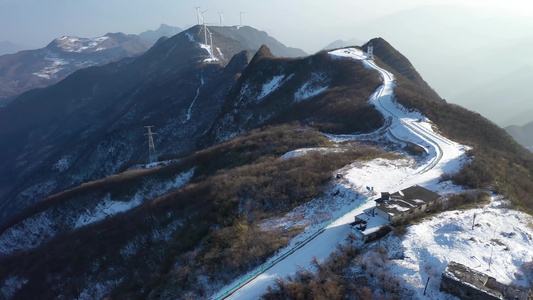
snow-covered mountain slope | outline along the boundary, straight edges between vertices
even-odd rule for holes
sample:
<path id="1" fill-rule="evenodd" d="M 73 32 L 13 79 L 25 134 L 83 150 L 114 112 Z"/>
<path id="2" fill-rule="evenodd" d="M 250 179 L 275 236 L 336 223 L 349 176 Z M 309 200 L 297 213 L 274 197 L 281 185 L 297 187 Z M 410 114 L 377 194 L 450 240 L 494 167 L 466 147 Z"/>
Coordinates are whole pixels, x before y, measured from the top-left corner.
<path id="1" fill-rule="evenodd" d="M 54 41 L 55 45 L 60 49 L 65 52 L 84 53 L 88 53 L 100 51 L 108 49 L 105 44 L 108 39 L 107 36 L 92 38 L 80 38 L 73 36 L 64 36 L 59 38 Z"/>
<path id="2" fill-rule="evenodd" d="M 409 141 L 422 146 L 429 155 L 424 161 L 404 160 L 393 161 L 380 159 L 341 170 L 345 183 L 330 191 L 327 217 L 313 208 L 318 205 L 323 206 L 324 199 L 316 199 L 292 211 L 284 218 L 275 218 L 266 222 L 271 229 L 280 226 L 306 226 L 306 231 L 294 239 L 291 244 L 268 262 L 224 288 L 212 298 L 221 299 L 259 298 L 266 291 L 268 286 L 274 286 L 277 278 L 286 278 L 303 269 L 317 271 L 315 262 L 324 260 L 345 240 L 351 231 L 349 223 L 365 209 L 373 207 L 374 194 L 368 190 L 368 186 L 377 191 L 396 191 L 412 185 L 422 185 L 444 196 L 462 192 L 464 187 L 456 186 L 447 181 L 441 182 L 442 173 L 458 172 L 463 164 L 467 163 L 465 152 L 468 148 L 445 138 L 434 132 L 432 124 L 428 119 L 416 112 L 409 112 L 393 101 L 393 76 L 377 66 L 360 51 L 353 49 L 345 49 L 331 52 L 332 55 L 365 60 L 365 65 L 380 72 L 384 80 L 383 84 L 370 99 L 383 114 L 391 119 L 387 134 L 391 141 Z M 464 211 L 452 211 L 437 215 L 409 228 L 407 234 L 401 238 L 391 235 L 375 244 L 367 246 L 359 261 L 368 262 L 364 267 L 355 264 L 355 268 L 365 268 L 360 274 L 385 274 L 400 284 L 402 295 L 416 298 L 449 299 L 454 298 L 440 291 L 440 277 L 449 262 L 455 261 L 494 277 L 501 283 L 519 285 L 529 289 L 533 273 L 526 266 L 533 258 L 533 239 L 532 216 L 503 208 L 501 197 L 493 197 L 490 206 Z M 341 190 L 348 187 L 356 193 L 348 205 Z M 305 222 L 299 215 L 316 222 Z M 431 282 L 426 292 L 425 287 L 428 278 Z M 346 140 L 346 136 L 339 138 L 331 137 L 337 140 Z M 375 247 L 380 247 L 380 251 L 375 251 Z M 358 135 L 349 138 L 357 139 Z"/>
<path id="3" fill-rule="evenodd" d="M 151 50 L 137 58 L 76 72 L 56 86 L 27 93 L 0 113 L 0 167 L 9 166 L 0 175 L 0 183 L 15 179 L 17 184 L 0 210 L 6 216 L 18 201 L 38 201 L 1 228 L 0 245 L 7 244 L 4 256 L 0 257 L 0 296 L 16 299 L 47 298 L 83 298 L 203 299 L 214 295 L 234 280 L 268 260 L 272 267 L 251 282 L 258 296 L 275 276 L 294 272 L 296 261 L 309 266 L 313 256 L 323 260 L 347 237 L 354 214 L 371 205 L 375 196 L 366 187 L 392 192 L 417 183 L 442 195 L 464 190 L 448 181 L 439 182 L 440 174 L 462 170 L 475 188 L 477 169 L 469 169 L 481 160 L 464 154 L 467 147 L 442 137 L 438 129 L 447 134 L 458 128 L 466 134 L 453 136 L 475 147 L 468 133 L 495 132 L 489 126 L 453 127 L 464 122 L 446 123 L 450 111 L 457 115 L 456 107 L 425 95 L 432 94 L 420 85 L 413 67 L 390 49 L 382 48 L 387 59 L 370 62 L 358 48 L 294 59 L 278 59 L 264 46 L 251 58 L 245 46 L 212 30 L 216 52 L 211 50 L 200 27 L 195 27 L 168 39 L 161 39 Z M 494 155 L 504 166 L 519 170 L 522 177 L 506 170 L 513 182 L 529 178 L 526 162 L 511 157 Z M 155 146 L 160 160 L 170 163 L 141 164 L 148 158 L 148 143 L 144 126 L 153 125 Z M 396 103 L 404 100 L 401 91 L 407 87 L 416 103 L 408 111 Z M 499 188 L 496 180 L 482 178 L 483 187 Z M 516 190 L 527 199 L 527 186 L 517 185 Z M 460 111 L 466 122 L 480 117 Z M 506 140 L 492 133 L 487 140 L 498 141 Z"/>
<path id="4" fill-rule="evenodd" d="M 103 220 L 116 214 L 126 212 L 140 205 L 146 200 L 158 197 L 179 188 L 189 182 L 195 170 L 194 169 L 177 174 L 171 178 L 144 178 L 132 196 L 122 197 L 115 199 L 118 195 L 111 195 L 111 192 L 87 191 L 78 193 L 74 190 L 69 191 L 72 195 L 65 197 L 57 194 L 56 198 L 66 198 L 66 200 L 49 207 L 23 220 L 17 224 L 0 233 L 0 257 L 11 254 L 17 251 L 23 251 L 35 248 L 60 234 L 72 231 L 81 227 Z M 129 171 L 134 174 L 139 171 Z M 53 201 L 51 198 L 43 201 Z"/>
<path id="5" fill-rule="evenodd" d="M 32 91 L 22 95 L 0 112 L 2 143 L 16 140 L 0 147 L 0 151 L 5 159 L 0 162 L 0 201 L 3 208 L 0 219 L 12 217 L 13 211 L 33 202 L 77 185 L 112 174 L 146 158 L 146 139 L 143 135 L 144 125 L 154 125 L 159 137 L 164 137 L 157 146 L 160 155 L 167 154 L 177 155 L 195 150 L 197 140 L 210 130 L 226 102 L 230 103 L 234 101 L 228 94 L 249 62 L 250 54 L 245 51 L 254 45 L 238 43 L 235 39 L 225 36 L 212 26 L 214 48 L 211 52 L 211 45 L 205 44 L 203 27 L 196 26 L 171 38 L 161 40 L 143 55 L 102 66 L 79 70 L 59 83 L 46 89 Z M 51 64 L 32 72 L 35 78 L 52 78 L 61 73 L 72 63 L 73 58 L 99 55 L 125 47 L 131 37 L 119 34 L 109 34 L 102 38 L 92 39 L 65 38 L 56 40 L 43 50 L 44 57 Z M 228 27 L 232 37 L 259 35 L 253 41 L 274 42 L 272 38 L 252 28 L 235 30 Z M 18 53 L 13 59 L 31 56 L 31 53 Z M 102 46 L 110 47 L 115 43 L 121 46 L 102 50 Z M 29 149 L 42 149 L 39 154 Z M 278 49 L 285 48 L 277 42 Z M 37 118 L 34 111 L 39 111 Z M 27 137 L 42 137 L 37 139 Z"/>
<path id="6" fill-rule="evenodd" d="M 514 210 L 510 210 L 501 206 L 506 201 L 499 197 L 492 197 L 492 203 L 482 208 L 446 212 L 409 227 L 405 236 L 399 238 L 392 235 L 379 242 L 379 246 L 384 248 L 388 252 L 387 257 L 393 257 L 395 253 L 400 252 L 405 258 L 401 260 L 388 260 L 383 263 L 382 269 L 392 276 L 396 277 L 401 281 L 403 286 L 414 293 L 415 298 L 422 298 L 426 281 L 430 277 L 430 283 L 426 295 L 433 299 L 450 299 L 449 295 L 439 291 L 440 277 L 449 262 L 454 261 L 493 277 L 502 283 L 517 285 L 529 289 L 531 285 L 532 274 L 528 274 L 527 263 L 533 262 L 533 229 L 530 225 L 533 219 L 530 215 Z M 369 260 L 376 254 L 370 251 L 365 254 L 364 258 Z"/>
<path id="7" fill-rule="evenodd" d="M 107 176 L 136 163 L 144 161 L 147 156 L 147 139 L 143 135 L 146 125 L 155 125 L 157 149 L 159 154 L 177 154 L 194 150 L 196 139 L 209 129 L 236 77 L 249 62 L 246 53 L 235 56 L 234 60 L 214 64 L 202 62 L 208 57 L 206 51 L 183 34 L 161 42 L 142 56 L 103 66 L 80 70 L 58 84 L 46 89 L 32 91 L 23 95 L 0 112 L 0 123 L 6 122 L 12 126 L 2 125 L 0 132 L 3 142 L 15 139 L 14 143 L 0 147 L 5 159 L 0 162 L 0 180 L 10 192 L 2 188 L 0 197 L 3 207 L 2 218 L 12 217 L 14 211 L 46 197 L 83 183 Z M 29 134 L 40 139 L 24 139 Z M 231 59 L 235 53 L 225 51 Z M 239 46 L 228 40 L 227 45 Z M 32 117 L 35 111 L 39 111 L 38 117 Z M 40 154 L 29 149 L 41 149 Z M 192 28 L 195 35 L 199 32 Z"/>
<path id="8" fill-rule="evenodd" d="M 75 71 L 80 69 L 104 64 L 140 54 L 148 50 L 154 42 L 140 39 L 137 35 L 127 35 L 120 33 L 109 33 L 104 36 L 92 38 L 83 38 L 71 36 L 66 36 L 53 40 L 47 47 L 40 49 L 23 51 L 13 54 L 0 56 L 0 99 L 12 98 L 30 89 L 46 87 L 56 83 Z"/>
<path id="9" fill-rule="evenodd" d="M 269 285 L 273 285 L 277 277 L 285 277 L 295 274 L 301 267 L 310 268 L 314 258 L 321 260 L 329 256 L 335 250 L 338 243 L 347 237 L 350 232 L 350 224 L 356 215 L 363 213 L 363 210 L 374 206 L 374 195 L 368 195 L 366 187 L 371 185 L 377 191 L 397 191 L 415 185 L 420 185 L 443 194 L 455 192 L 459 188 L 439 185 L 440 176 L 444 173 L 458 172 L 466 159 L 465 152 L 467 147 L 449 140 L 434 131 L 431 122 L 418 112 L 410 112 L 393 101 L 394 87 L 394 75 L 379 67 L 360 50 L 351 48 L 329 52 L 334 57 L 362 60 L 367 67 L 378 71 L 383 79 L 383 85 L 379 87 L 369 100 L 387 118 L 392 119 L 387 132 L 392 138 L 411 142 L 423 147 L 428 154 L 424 160 L 416 164 L 406 164 L 401 161 L 376 160 L 367 165 L 355 165 L 349 169 L 345 170 L 345 177 L 350 185 L 358 195 L 356 202 L 351 206 L 346 205 L 333 207 L 339 211 L 329 212 L 339 217 L 329 224 L 319 229 L 319 234 L 311 240 L 305 240 L 306 245 L 290 246 L 284 251 L 293 252 L 282 260 L 273 264 L 275 258 L 266 264 L 270 268 L 241 286 L 238 284 L 246 280 L 246 276 L 238 279 L 213 297 L 217 299 L 232 293 L 229 299 L 249 298 L 253 299 L 261 296 Z M 308 232 L 301 234 L 308 236 L 315 228 L 311 227 Z M 257 274 L 255 270 L 249 274 Z"/>
<path id="10" fill-rule="evenodd" d="M 226 102 L 222 113 L 214 123 L 210 138 L 218 142 L 232 136 L 263 125 L 298 121 L 315 126 L 326 132 L 337 133 L 370 132 L 382 125 L 382 119 L 379 113 L 365 100 L 379 84 L 378 78 L 360 64 L 347 64 L 342 61 L 333 59 L 324 52 L 300 59 L 275 59 L 267 47 L 262 47 L 256 54 L 238 81 L 230 96 L 231 101 Z M 318 110 L 321 113 L 311 113 Z"/>

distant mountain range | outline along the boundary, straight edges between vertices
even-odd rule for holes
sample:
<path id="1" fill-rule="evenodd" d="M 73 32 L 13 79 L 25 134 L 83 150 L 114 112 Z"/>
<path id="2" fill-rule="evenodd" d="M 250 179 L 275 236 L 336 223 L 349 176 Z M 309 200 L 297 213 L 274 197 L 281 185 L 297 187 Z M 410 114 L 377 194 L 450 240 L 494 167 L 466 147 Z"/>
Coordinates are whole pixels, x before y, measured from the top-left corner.
<path id="1" fill-rule="evenodd" d="M 171 37 L 183 31 L 181 28 L 177 27 L 170 26 L 166 24 L 161 24 L 159 28 L 155 30 L 148 30 L 143 32 L 139 34 L 140 39 L 150 40 L 154 42 L 158 40 L 160 38 L 164 36 L 167 37 Z"/>
<path id="2" fill-rule="evenodd" d="M 333 42 L 324 47 L 323 50 L 330 50 L 335 49 L 352 46 L 360 46 L 364 44 L 365 42 L 359 39 L 355 38 L 352 38 L 348 40 L 340 40 L 340 39 Z"/>
<path id="3" fill-rule="evenodd" d="M 121 33 L 109 33 L 104 36 L 95 38 L 82 38 L 65 36 L 54 40 L 43 49 L 21 51 L 17 53 L 0 56 L 0 99 L 10 99 L 30 89 L 46 87 L 58 82 L 75 71 L 80 69 L 116 61 L 145 52 L 153 43 L 142 39 L 135 35 L 128 35 Z"/>
<path id="4" fill-rule="evenodd" d="M 532 151 L 533 151 L 533 122 L 528 123 L 522 126 L 512 125 L 504 128 L 515 140 L 525 147 Z"/>
<path id="5" fill-rule="evenodd" d="M 530 121 L 533 110 L 533 102 L 524 82 L 531 82 L 533 78 L 533 54 L 530 50 L 533 46 L 532 23 L 516 18 L 495 17 L 491 14 L 486 14 L 484 10 L 452 5 L 432 5 L 399 12 L 372 20 L 365 21 L 356 25 L 352 36 L 361 39 L 374 36 L 381 36 L 391 43 L 412 61 L 424 78 L 444 99 L 475 111 L 503 127 L 518 124 L 524 124 Z"/>
<path id="6" fill-rule="evenodd" d="M 9 41 L 0 41 L 0 56 L 2 55 L 15 53 L 24 50 L 29 49 L 29 46 L 22 45 L 13 43 Z"/>
<path id="7" fill-rule="evenodd" d="M 246 47 L 248 51 L 254 52 L 258 50 L 262 45 L 266 45 L 270 50 L 274 56 L 279 57 L 293 57 L 291 58 L 307 56 L 307 53 L 301 49 L 297 48 L 288 47 L 267 34 L 266 32 L 258 30 L 248 26 L 238 27 L 233 27 L 225 26 L 223 27 L 212 27 L 213 30 L 224 36 L 235 40 Z M 216 44 L 216 40 L 214 40 L 215 46 Z"/>
<path id="8" fill-rule="evenodd" d="M 14 54 L 8 54 L 0 56 L 0 107 L 5 105 L 16 96 L 30 89 L 46 87 L 58 82 L 75 71 L 87 67 L 100 65 L 137 55 L 145 52 L 161 37 L 169 37 L 183 31 L 179 28 L 163 24 L 156 30 L 148 30 L 138 35 L 118 33 L 109 33 L 101 37 L 91 38 L 83 38 L 71 36 L 65 36 L 54 40 L 44 48 L 33 50 L 22 51 Z M 11 49 L 8 53 L 17 52 L 16 45 L 8 43 L 0 43 L 0 50 L 4 48 Z"/>

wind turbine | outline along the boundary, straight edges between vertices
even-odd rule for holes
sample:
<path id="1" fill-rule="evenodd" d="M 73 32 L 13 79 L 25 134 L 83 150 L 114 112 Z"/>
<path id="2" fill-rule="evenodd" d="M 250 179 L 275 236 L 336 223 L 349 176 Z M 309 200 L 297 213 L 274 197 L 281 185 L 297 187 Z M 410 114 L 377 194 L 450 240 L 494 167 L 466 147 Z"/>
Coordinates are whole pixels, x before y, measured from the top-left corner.
<path id="1" fill-rule="evenodd" d="M 242 14 L 246 12 L 240 12 L 240 27 L 244 26 L 242 24 Z"/>
<path id="2" fill-rule="evenodd" d="M 197 16 L 197 22 L 199 26 L 200 24 L 200 15 L 199 8 L 202 6 L 197 6 L 199 7 L 195 7 Z"/>
<path id="3" fill-rule="evenodd" d="M 222 11 L 220 12 L 218 12 L 220 20 L 220 25 L 222 28 L 223 22 L 223 18 Z"/>
<path id="4" fill-rule="evenodd" d="M 209 11 L 208 10 L 204 10 L 206 11 L 201 12 L 202 16 L 202 20 L 204 27 L 204 36 L 205 44 L 208 45 L 207 34 L 207 26 L 205 20 L 205 12 Z"/>
<path id="5" fill-rule="evenodd" d="M 213 43 L 212 34 L 209 30 L 210 42 L 211 54 L 211 58 L 214 58 L 214 50 Z"/>
<path id="6" fill-rule="evenodd" d="M 206 10 L 201 12 L 201 17 L 203 25 L 204 37 L 205 45 L 209 47 L 210 49 L 210 54 L 211 58 L 214 58 L 214 50 L 212 38 L 212 34 L 208 28 L 207 25 L 205 18 L 205 13 L 209 10 Z M 210 42 L 209 44 L 207 34 L 209 34 Z M 202 28 L 200 29 L 200 33 L 201 35 Z"/>

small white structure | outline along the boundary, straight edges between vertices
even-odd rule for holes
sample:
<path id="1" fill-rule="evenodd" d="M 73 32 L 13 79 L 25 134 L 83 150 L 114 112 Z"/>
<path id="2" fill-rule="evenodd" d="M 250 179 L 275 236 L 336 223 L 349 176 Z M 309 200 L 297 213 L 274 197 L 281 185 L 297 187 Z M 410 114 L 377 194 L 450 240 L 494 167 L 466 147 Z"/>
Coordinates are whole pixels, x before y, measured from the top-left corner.
<path id="1" fill-rule="evenodd" d="M 369 59 L 373 59 L 373 46 L 371 45 L 370 44 L 367 48 L 367 54 Z"/>

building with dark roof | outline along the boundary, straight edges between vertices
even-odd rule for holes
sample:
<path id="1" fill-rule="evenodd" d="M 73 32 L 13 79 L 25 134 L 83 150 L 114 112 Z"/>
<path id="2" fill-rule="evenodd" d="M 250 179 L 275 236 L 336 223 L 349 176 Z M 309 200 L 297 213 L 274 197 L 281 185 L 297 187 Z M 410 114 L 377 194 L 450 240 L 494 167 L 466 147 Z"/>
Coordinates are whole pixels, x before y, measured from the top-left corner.
<path id="1" fill-rule="evenodd" d="M 382 193 L 382 197 L 375 202 L 377 202 L 376 209 L 376 213 L 388 221 L 393 222 L 411 217 L 417 213 L 425 211 L 430 203 L 434 202 L 440 199 L 440 195 L 436 193 L 417 185 L 405 189 L 389 195 L 388 193 Z"/>
<path id="2" fill-rule="evenodd" d="M 415 217 L 417 213 L 425 211 L 430 203 L 440 200 L 440 195 L 419 186 L 413 186 L 395 193 L 381 192 L 381 198 L 376 200 L 376 207 L 369 208 L 365 210 L 360 214 L 356 216 L 352 224 L 352 230 L 357 238 L 366 242 L 371 241 L 380 237 L 387 233 L 391 230 L 389 223 L 402 219 L 404 220 Z"/>

